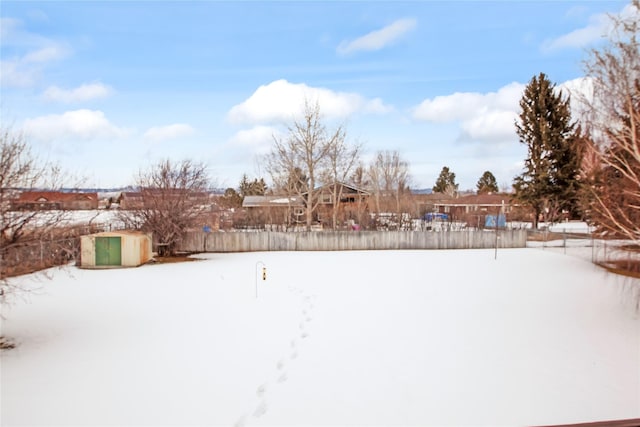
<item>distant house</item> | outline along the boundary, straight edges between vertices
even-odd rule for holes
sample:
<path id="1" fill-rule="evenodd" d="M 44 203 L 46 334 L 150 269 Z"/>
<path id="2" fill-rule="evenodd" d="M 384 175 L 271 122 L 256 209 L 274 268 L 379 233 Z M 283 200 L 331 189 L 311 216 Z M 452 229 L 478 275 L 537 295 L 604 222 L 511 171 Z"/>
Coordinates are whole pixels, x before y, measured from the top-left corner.
<path id="1" fill-rule="evenodd" d="M 39 191 L 23 191 L 13 203 L 13 210 L 91 210 L 98 209 L 99 202 L 97 193 L 93 192 L 86 193 L 82 192 Z"/>
<path id="2" fill-rule="evenodd" d="M 458 221 L 465 221 L 471 226 L 476 226 L 481 227 L 485 222 L 486 215 L 509 214 L 516 205 L 511 203 L 511 196 L 507 194 L 473 194 L 464 196 L 435 200 L 432 203 L 433 208 L 432 213 L 446 214 L 451 220 Z"/>
<path id="3" fill-rule="evenodd" d="M 326 225 L 331 225 L 332 221 L 334 204 L 337 208 L 337 225 L 347 222 L 354 224 L 361 224 L 368 210 L 368 201 L 371 195 L 368 191 L 356 187 L 345 183 L 338 182 L 334 185 L 329 184 L 318 188 L 319 194 L 319 205 L 317 215 L 318 219 Z M 338 198 L 338 203 L 333 202 Z"/>
<path id="4" fill-rule="evenodd" d="M 131 210 L 140 209 L 153 206 L 149 203 L 149 199 L 158 201 L 162 199 L 169 202 L 172 200 L 184 200 L 188 201 L 190 205 L 211 205 L 211 198 L 209 193 L 196 191 L 192 191 L 181 189 L 144 189 L 138 192 L 122 192 L 119 201 L 119 208 L 125 210 Z"/>
<path id="5" fill-rule="evenodd" d="M 119 208 L 125 210 L 129 210 L 140 209 L 144 207 L 144 202 L 143 197 L 141 192 L 122 192 L 119 201 Z"/>
<path id="6" fill-rule="evenodd" d="M 319 192 L 319 203 L 325 205 L 333 205 L 334 196 L 338 195 L 340 199 L 339 202 L 342 204 L 349 204 L 351 205 L 361 203 L 365 203 L 370 196 L 369 192 L 351 185 L 344 183 L 338 183 L 335 185 L 325 185 L 318 188 Z"/>
<path id="7" fill-rule="evenodd" d="M 318 196 L 318 204 L 314 217 L 314 224 L 318 226 L 322 224 L 326 226 L 331 224 L 332 220 L 334 202 L 335 198 L 339 198 L 337 218 L 340 224 L 349 221 L 355 224 L 360 223 L 360 219 L 364 216 L 368 208 L 367 202 L 370 195 L 368 192 L 351 185 L 339 183 L 337 187 L 326 185 L 316 189 Z M 276 195 L 268 195 L 264 196 L 245 196 L 242 207 L 248 212 L 248 221 L 257 225 L 272 224 L 279 224 L 292 225 L 306 223 L 306 195 L 298 196 Z"/>
<path id="8" fill-rule="evenodd" d="M 459 215 L 467 213 L 480 212 L 490 212 L 494 213 L 498 210 L 504 207 L 505 212 L 508 213 L 511 208 L 511 196 L 503 194 L 483 194 L 477 195 L 473 194 L 445 200 L 441 200 L 434 203 L 437 212 L 444 213 L 449 213 L 453 215 Z"/>
<path id="9" fill-rule="evenodd" d="M 267 196 L 245 196 L 242 207 L 247 210 L 250 225 L 255 226 L 263 226 L 267 224 L 290 225 L 304 223 L 305 205 L 303 198 L 292 196 L 285 196 L 269 195 Z"/>

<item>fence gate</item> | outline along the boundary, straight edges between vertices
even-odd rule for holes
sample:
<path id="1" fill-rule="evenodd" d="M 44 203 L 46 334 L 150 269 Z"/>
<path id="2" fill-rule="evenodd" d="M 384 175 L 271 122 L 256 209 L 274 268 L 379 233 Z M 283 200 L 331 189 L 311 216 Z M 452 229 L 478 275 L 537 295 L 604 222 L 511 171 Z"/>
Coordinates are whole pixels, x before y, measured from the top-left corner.
<path id="1" fill-rule="evenodd" d="M 95 237 L 95 262 L 96 266 L 114 266 L 121 265 L 121 237 Z"/>

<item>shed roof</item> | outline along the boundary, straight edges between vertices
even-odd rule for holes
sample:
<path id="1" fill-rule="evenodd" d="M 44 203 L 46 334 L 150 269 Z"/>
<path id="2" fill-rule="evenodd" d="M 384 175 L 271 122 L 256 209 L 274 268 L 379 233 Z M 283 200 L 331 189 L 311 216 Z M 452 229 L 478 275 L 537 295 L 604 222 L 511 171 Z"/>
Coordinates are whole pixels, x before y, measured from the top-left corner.
<path id="1" fill-rule="evenodd" d="M 135 230 L 119 230 L 117 231 L 108 231 L 91 234 L 88 236 L 95 237 L 109 237 L 130 236 L 149 236 L 149 233 L 144 232 Z"/>

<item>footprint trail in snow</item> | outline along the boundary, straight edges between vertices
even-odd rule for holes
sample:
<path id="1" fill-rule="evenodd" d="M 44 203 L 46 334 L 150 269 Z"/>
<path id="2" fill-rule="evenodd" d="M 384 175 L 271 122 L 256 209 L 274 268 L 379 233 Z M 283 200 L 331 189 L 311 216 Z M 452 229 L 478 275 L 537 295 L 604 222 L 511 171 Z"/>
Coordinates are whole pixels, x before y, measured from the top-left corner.
<path id="1" fill-rule="evenodd" d="M 308 328 L 313 319 L 314 302 L 315 296 L 306 295 L 300 288 L 290 286 L 289 291 L 301 299 L 301 317 L 298 324 L 299 335 L 291 339 L 288 351 L 286 355 L 278 359 L 274 366 L 274 370 L 270 376 L 270 380 L 265 381 L 256 388 L 254 402 L 247 413 L 243 414 L 234 425 L 234 427 L 243 427 L 253 419 L 258 419 L 268 412 L 268 390 L 272 387 L 271 384 L 280 385 L 284 385 L 289 377 L 289 364 L 296 360 L 299 356 L 299 339 L 306 340 L 310 335 Z"/>

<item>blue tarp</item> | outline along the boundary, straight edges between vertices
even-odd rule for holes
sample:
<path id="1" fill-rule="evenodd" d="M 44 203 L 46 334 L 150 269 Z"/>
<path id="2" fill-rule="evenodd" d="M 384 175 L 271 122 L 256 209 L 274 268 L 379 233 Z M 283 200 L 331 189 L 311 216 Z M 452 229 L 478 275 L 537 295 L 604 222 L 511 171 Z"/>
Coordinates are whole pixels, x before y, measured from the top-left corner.
<path id="1" fill-rule="evenodd" d="M 485 220 L 485 227 L 488 228 L 496 228 L 496 215 L 486 215 Z M 497 217 L 497 224 L 498 228 L 505 228 L 506 226 L 506 216 L 503 214 L 499 214 Z"/>
<path id="2" fill-rule="evenodd" d="M 438 220 L 447 221 L 448 219 L 448 214 L 442 213 L 427 213 L 423 215 L 422 220 L 430 222 L 434 220 Z"/>

